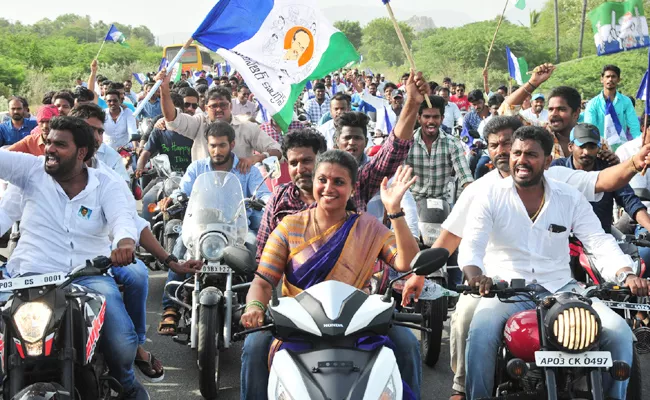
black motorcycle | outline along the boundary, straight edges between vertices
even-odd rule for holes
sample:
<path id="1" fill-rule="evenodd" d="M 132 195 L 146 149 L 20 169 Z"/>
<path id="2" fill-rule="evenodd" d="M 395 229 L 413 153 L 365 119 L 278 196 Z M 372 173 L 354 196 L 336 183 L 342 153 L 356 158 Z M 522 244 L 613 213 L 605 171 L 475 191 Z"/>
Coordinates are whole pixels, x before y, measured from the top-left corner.
<path id="1" fill-rule="evenodd" d="M 123 390 L 118 381 L 108 375 L 108 370 L 101 354 L 95 351 L 101 335 L 106 305 L 104 296 L 79 285 L 71 284 L 75 278 L 105 274 L 111 265 L 111 259 L 104 257 L 98 257 L 71 271 L 69 275 L 59 272 L 0 280 L 0 291 L 14 293 L 2 307 L 2 324 L 0 332 L 0 364 L 3 377 L 3 399 L 51 398 L 46 393 L 55 393 L 58 399 L 108 400 L 121 398 Z"/>

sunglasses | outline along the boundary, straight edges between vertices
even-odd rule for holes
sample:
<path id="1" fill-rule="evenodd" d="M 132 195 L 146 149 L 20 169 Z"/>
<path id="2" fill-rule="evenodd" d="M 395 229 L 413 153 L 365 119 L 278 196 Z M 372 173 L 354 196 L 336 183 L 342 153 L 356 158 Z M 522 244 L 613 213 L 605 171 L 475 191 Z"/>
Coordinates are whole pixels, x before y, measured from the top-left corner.
<path id="1" fill-rule="evenodd" d="M 197 109 L 199 105 L 197 104 L 199 103 L 191 103 L 185 102 L 184 105 L 185 108 L 191 108 L 189 107 L 196 109 Z"/>
<path id="2" fill-rule="evenodd" d="M 230 104 L 230 102 L 224 101 L 223 102 L 219 102 L 207 105 L 211 109 L 215 109 L 219 108 L 223 110 L 224 109 L 228 108 L 228 107 Z"/>

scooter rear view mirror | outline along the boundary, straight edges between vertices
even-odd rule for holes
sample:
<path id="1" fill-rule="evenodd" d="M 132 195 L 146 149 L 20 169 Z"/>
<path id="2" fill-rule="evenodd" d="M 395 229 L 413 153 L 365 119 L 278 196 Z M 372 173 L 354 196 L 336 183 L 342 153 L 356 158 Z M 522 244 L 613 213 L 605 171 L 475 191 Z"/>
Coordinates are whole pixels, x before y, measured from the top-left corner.
<path id="1" fill-rule="evenodd" d="M 419 276 L 427 276 L 439 270 L 446 264 L 449 257 L 449 252 L 443 248 L 431 248 L 420 251 L 414 258 L 411 263 L 411 266 L 413 273 Z"/>

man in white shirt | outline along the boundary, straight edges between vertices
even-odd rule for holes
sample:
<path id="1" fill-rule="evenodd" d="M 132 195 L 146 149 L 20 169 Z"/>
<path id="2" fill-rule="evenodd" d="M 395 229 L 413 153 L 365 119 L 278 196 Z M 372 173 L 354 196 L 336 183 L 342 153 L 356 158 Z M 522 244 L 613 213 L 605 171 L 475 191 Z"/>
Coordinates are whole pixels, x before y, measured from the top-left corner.
<path id="1" fill-rule="evenodd" d="M 29 154 L 4 152 L 0 156 L 0 176 L 23 191 L 24 212 L 21 224 L 21 238 L 7 265 L 9 276 L 57 271 L 68 273 L 74 268 L 97 256 L 110 256 L 115 266 L 128 265 L 133 261 L 137 232 L 126 197 L 118 182 L 102 171 L 88 168 L 83 164 L 93 156 L 95 146 L 93 132 L 86 123 L 76 118 L 62 117 L 52 120 L 50 127 L 51 131 L 46 140 L 45 158 L 38 158 Z M 132 365 L 135 357 L 138 339 L 132 322 L 125 310 L 120 293 L 113 279 L 105 276 L 76 278 L 76 283 L 97 291 L 106 296 L 106 310 L 101 349 L 109 366 L 111 375 L 123 385 L 126 399 L 149 399 L 148 394 L 135 378 Z M 112 250 L 109 234 L 113 237 Z"/>
<path id="2" fill-rule="evenodd" d="M 464 233 L 465 240 L 461 242 L 458 260 L 471 286 L 479 286 L 482 297 L 488 295 L 494 278 L 504 280 L 525 279 L 527 284 L 538 285 L 538 296 L 542 297 L 561 292 L 581 292 L 581 288 L 572 277 L 569 265 L 569 236 L 571 231 L 599 261 L 601 274 L 609 281 L 628 286 L 634 295 L 647 296 L 649 283 L 634 274 L 630 257 L 623 254 L 615 240 L 604 232 L 586 199 L 571 186 L 543 178 L 552 160 L 553 139 L 543 128 L 528 126 L 519 128 L 514 134 L 510 160 L 511 176 L 496 183 L 484 196 L 476 201 L 470 211 Z M 468 398 L 475 399 L 492 396 L 495 364 L 504 326 L 508 318 L 516 312 L 534 308 L 535 304 L 531 302 L 503 303 L 497 298 L 483 297 L 476 308 L 469 332 L 466 353 L 467 376 L 466 385 Z M 602 321 L 601 350 L 611 352 L 613 359 L 623 361 L 631 366 L 633 357 L 633 335 L 627 323 L 616 313 L 600 302 L 594 301 L 593 306 Z M 606 389 L 609 397 L 624 399 L 628 381 L 615 381 Z M 469 364 L 469 354 L 482 362 Z"/>
<path id="3" fill-rule="evenodd" d="M 488 189 L 502 179 L 510 176 L 509 160 L 513 133 L 523 125 L 517 117 L 498 116 L 493 118 L 486 126 L 485 133 L 488 143 L 488 151 L 495 169 L 467 187 L 458 199 L 449 216 L 443 223 L 441 234 L 432 247 L 437 248 L 446 248 L 451 255 L 458 249 L 471 207 Z M 551 167 L 545 173 L 545 177 L 569 184 L 582 192 L 588 201 L 599 201 L 602 197 L 602 193 L 617 190 L 629 182 L 637 174 L 628 163 L 623 163 L 600 171 L 588 172 L 558 167 Z M 470 296 L 461 296 L 451 319 L 450 339 L 451 367 L 455 374 L 453 384 L 454 395 L 450 399 L 457 400 L 464 398 L 465 388 L 465 347 L 467 334 L 478 300 Z M 406 284 L 403 292 L 404 306 L 413 292 L 416 300 L 424 285 L 425 277 L 411 277 Z M 636 165 L 642 166 L 650 150 L 650 145 L 634 156 Z"/>
<path id="4" fill-rule="evenodd" d="M 334 149 L 334 135 L 336 131 L 335 123 L 335 119 L 342 114 L 351 110 L 350 97 L 343 93 L 338 93 L 330 100 L 330 112 L 332 119 L 317 128 L 326 140 L 328 150 Z"/>
<path id="5" fill-rule="evenodd" d="M 397 122 L 397 116 L 392 107 L 390 101 L 372 94 L 368 90 L 363 88 L 359 79 L 354 77 L 353 73 L 349 73 L 347 77 L 352 83 L 355 90 L 359 93 L 362 100 L 376 109 L 376 119 L 375 132 L 380 131 L 382 133 L 387 136 L 391 133 Z M 372 136 L 368 142 L 372 144 Z M 371 137 L 374 132 L 368 132 Z"/>
<path id="6" fill-rule="evenodd" d="M 547 124 L 549 117 L 549 111 L 544 109 L 545 105 L 545 99 L 543 94 L 539 93 L 532 96 L 532 104 L 530 108 L 525 110 L 520 111 L 520 115 L 527 121 L 531 124 L 535 126 L 544 126 Z"/>
<path id="7" fill-rule="evenodd" d="M 463 117 L 458 106 L 454 103 L 449 101 L 450 95 L 449 88 L 442 86 L 437 89 L 438 96 L 442 97 L 445 101 L 445 109 L 444 116 L 442 124 L 446 127 L 453 130 L 455 126 L 461 126 L 463 122 Z"/>
<path id="8" fill-rule="evenodd" d="M 236 116 L 243 115 L 254 116 L 256 112 L 257 108 L 257 104 L 255 102 L 249 101 L 249 97 L 251 93 L 248 87 L 244 85 L 239 85 L 237 93 L 237 97 L 232 100 L 232 114 Z"/>
<path id="9" fill-rule="evenodd" d="M 105 96 L 105 100 L 108 106 L 104 123 L 105 134 L 103 139 L 106 144 L 116 150 L 129 144 L 132 135 L 136 135 L 137 131 L 136 120 L 131 110 L 127 108 L 122 108 L 119 91 L 108 91 Z"/>

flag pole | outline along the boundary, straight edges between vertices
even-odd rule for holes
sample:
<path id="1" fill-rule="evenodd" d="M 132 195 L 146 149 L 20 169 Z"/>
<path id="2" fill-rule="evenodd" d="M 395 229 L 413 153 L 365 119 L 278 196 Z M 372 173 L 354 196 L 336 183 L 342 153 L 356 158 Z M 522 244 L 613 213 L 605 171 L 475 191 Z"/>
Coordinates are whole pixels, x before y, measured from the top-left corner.
<path id="1" fill-rule="evenodd" d="M 100 55 L 101 52 L 106 41 L 106 38 L 105 38 L 101 45 L 99 50 L 95 58 L 93 59 L 97 60 L 99 55 Z"/>
<path id="2" fill-rule="evenodd" d="M 416 68 L 415 63 L 413 57 L 399 26 L 389 2 L 390 1 L 384 1 L 390 17 L 395 29 L 401 44 L 409 62 L 410 66 L 414 73 L 416 72 Z M 427 104 L 428 108 L 433 108 L 430 101 L 429 96 L 424 96 Z"/>
<path id="3" fill-rule="evenodd" d="M 136 109 L 133 114 L 136 118 L 141 112 L 145 105 L 151 98 L 155 92 L 159 89 L 162 84 L 163 80 L 158 80 L 147 94 L 144 99 L 140 101 Z M 167 68 L 168 68 L 168 74 L 178 62 L 183 54 L 189 47 L 193 42 L 194 40 L 191 36 L 188 40 L 179 51 L 174 58 L 169 64 Z"/>
<path id="4" fill-rule="evenodd" d="M 648 114 L 644 112 L 644 120 L 642 138 L 642 147 L 646 144 L 647 128 L 648 118 Z M 643 169 L 641 173 L 642 176 L 645 176 L 646 173 L 648 168 L 648 165 L 646 164 Z M 645 100 L 646 104 L 647 104 L 648 99 Z"/>
<path id="5" fill-rule="evenodd" d="M 490 56 L 500 27 L 504 18 L 504 17 L 507 7 L 509 0 L 506 0 L 503 11 L 498 22 L 492 41 L 490 45 L 486 59 L 484 70 L 487 70 L 488 65 Z"/>

